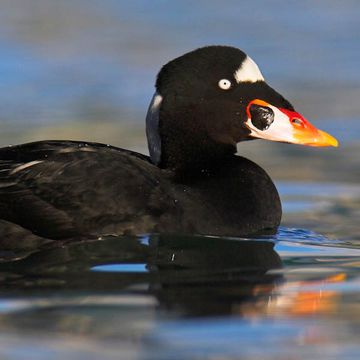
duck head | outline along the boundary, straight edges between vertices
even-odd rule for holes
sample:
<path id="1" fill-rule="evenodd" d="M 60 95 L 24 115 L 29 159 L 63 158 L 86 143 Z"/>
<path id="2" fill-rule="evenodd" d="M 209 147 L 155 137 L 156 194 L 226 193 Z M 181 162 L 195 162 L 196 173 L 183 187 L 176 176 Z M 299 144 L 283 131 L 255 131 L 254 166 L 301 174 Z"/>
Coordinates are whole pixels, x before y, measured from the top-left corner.
<path id="1" fill-rule="evenodd" d="M 166 64 L 159 72 L 156 83 L 156 91 L 149 107 L 146 122 L 146 126 L 150 156 L 153 163 L 163 168 L 168 168 L 176 171 L 188 168 L 204 168 L 215 165 L 236 152 L 236 144 L 241 141 L 259 138 L 274 141 L 313 146 L 337 146 L 337 140 L 330 135 L 316 128 L 300 114 L 294 110 L 293 106 L 281 95 L 268 85 L 255 62 L 242 51 L 236 48 L 224 46 L 209 46 L 192 51 Z"/>

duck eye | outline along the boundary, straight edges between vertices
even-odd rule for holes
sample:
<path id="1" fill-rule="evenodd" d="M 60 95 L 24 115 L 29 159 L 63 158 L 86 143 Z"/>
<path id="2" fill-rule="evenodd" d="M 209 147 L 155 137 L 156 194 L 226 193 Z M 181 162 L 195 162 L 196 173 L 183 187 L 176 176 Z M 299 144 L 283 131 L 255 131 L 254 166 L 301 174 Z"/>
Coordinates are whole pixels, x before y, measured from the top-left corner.
<path id="1" fill-rule="evenodd" d="M 271 108 L 254 104 L 253 103 L 250 107 L 251 121 L 254 126 L 258 129 L 262 131 L 267 130 L 273 122 L 274 120 L 274 112 Z"/>
<path id="2" fill-rule="evenodd" d="M 231 85 L 231 81 L 227 79 L 221 79 L 218 83 L 218 85 L 221 89 L 226 90 L 230 89 L 232 84 Z"/>

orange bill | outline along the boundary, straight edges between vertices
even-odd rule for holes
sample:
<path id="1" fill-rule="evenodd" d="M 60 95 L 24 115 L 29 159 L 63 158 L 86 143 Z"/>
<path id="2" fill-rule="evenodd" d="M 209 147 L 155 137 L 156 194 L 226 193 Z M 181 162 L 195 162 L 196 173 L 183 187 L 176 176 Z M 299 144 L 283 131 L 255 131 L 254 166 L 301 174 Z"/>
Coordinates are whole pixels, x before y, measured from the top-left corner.
<path id="1" fill-rule="evenodd" d="M 272 141 L 286 142 L 289 143 L 320 147 L 325 146 L 338 146 L 338 142 L 333 136 L 315 127 L 300 114 L 298 112 L 276 107 L 262 100 L 256 99 L 249 103 L 247 110 L 247 114 L 248 118 L 245 124 L 251 130 L 250 137 L 265 139 Z"/>

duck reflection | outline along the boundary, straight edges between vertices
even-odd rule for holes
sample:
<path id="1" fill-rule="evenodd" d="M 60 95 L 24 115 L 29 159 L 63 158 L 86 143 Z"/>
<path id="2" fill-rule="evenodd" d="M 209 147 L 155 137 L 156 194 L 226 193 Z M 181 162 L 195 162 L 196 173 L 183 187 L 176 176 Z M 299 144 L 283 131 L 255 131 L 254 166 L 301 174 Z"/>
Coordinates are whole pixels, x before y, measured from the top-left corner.
<path id="1" fill-rule="evenodd" d="M 274 243 L 265 241 L 235 240 L 192 238 L 159 238 L 154 240 L 154 247 L 158 249 L 155 269 L 159 272 L 170 272 L 171 276 L 164 278 L 161 283 L 152 284 L 151 289 L 159 299 L 160 307 L 167 310 L 176 311 L 189 316 L 200 316 L 223 315 L 231 314 L 235 312 L 241 314 L 243 310 L 249 303 L 252 310 L 268 302 L 277 283 L 282 281 L 282 276 L 269 274 L 269 270 L 281 268 L 281 260 L 279 256 L 274 250 Z"/>
<path id="2" fill-rule="evenodd" d="M 33 291 L 56 288 L 65 290 L 118 292 L 136 295 L 140 293 L 156 297 L 159 311 L 171 312 L 184 316 L 210 316 L 237 313 L 243 315 L 258 311 L 270 301 L 275 287 L 282 282 L 282 276 L 268 271 L 281 268 L 281 259 L 274 249 L 274 243 L 269 241 L 214 238 L 198 236 L 166 236 L 154 235 L 141 237 L 124 237 L 120 238 L 110 237 L 102 240 L 73 243 L 36 252 L 21 260 L 1 264 L 0 269 L 3 275 L 3 283 L 8 290 L 25 288 Z"/>

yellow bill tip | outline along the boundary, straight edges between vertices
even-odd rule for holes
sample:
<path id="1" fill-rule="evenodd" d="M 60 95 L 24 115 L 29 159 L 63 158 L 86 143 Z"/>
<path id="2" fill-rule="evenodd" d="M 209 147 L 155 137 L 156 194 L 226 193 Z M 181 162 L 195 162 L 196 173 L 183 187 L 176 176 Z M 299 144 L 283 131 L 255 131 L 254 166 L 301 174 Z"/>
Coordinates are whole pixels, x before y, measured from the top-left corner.
<path id="1" fill-rule="evenodd" d="M 318 146 L 329 146 L 338 147 L 339 145 L 339 143 L 337 139 L 329 134 L 321 130 L 318 130 L 319 134 L 321 135 L 319 141 L 313 145 Z"/>

